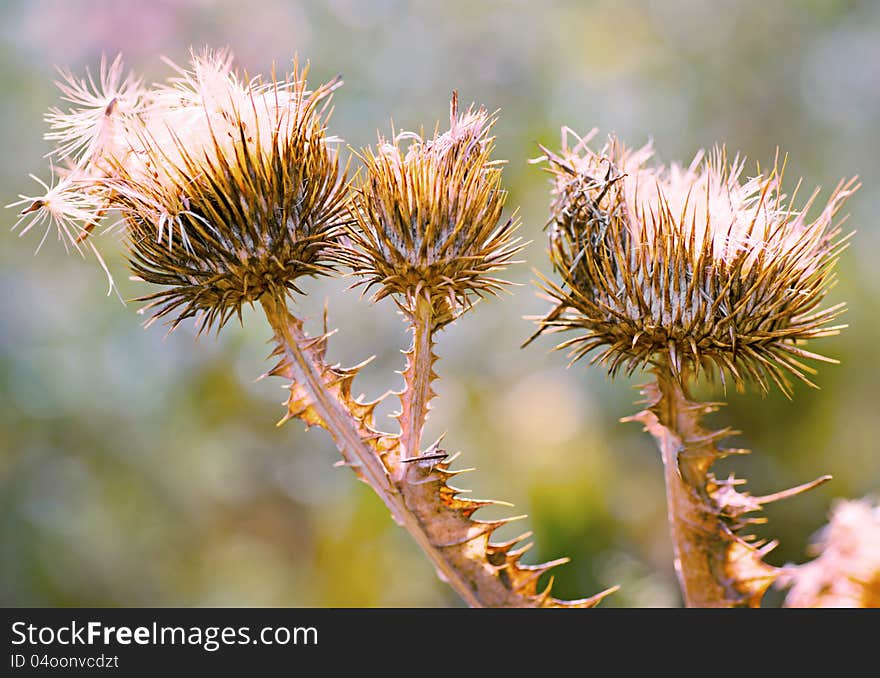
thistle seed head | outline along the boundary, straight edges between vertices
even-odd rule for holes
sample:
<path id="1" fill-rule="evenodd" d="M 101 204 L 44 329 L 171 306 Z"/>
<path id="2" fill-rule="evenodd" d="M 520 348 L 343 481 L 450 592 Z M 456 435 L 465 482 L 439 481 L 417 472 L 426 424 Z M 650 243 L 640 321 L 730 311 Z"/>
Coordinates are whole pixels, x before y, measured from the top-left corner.
<path id="1" fill-rule="evenodd" d="M 146 91 L 131 76 L 122 80 L 120 61 L 103 68 L 99 81 L 68 78 L 61 88 L 76 109 L 50 112 L 51 138 L 58 143 L 57 155 L 73 163 L 62 183 L 70 198 L 61 214 L 74 244 L 82 241 L 109 209 L 121 212 L 130 265 L 137 277 L 165 288 L 144 298 L 157 317 L 173 314 L 172 327 L 187 317 L 201 315 L 200 330 L 221 326 L 244 305 L 268 294 L 279 296 L 295 290 L 298 277 L 328 272 L 345 215 L 346 182 L 326 127 L 329 97 L 338 84 L 336 80 L 313 91 L 306 90 L 305 72 L 295 61 L 292 74 L 280 80 L 243 79 L 233 69 L 229 53 L 208 51 L 194 56 L 189 70 L 174 66 L 178 75 Z M 42 210 L 35 200 L 27 210 Z M 80 205 L 95 206 L 83 215 Z"/>
<path id="2" fill-rule="evenodd" d="M 490 132 L 496 120 L 483 107 L 458 114 L 457 95 L 453 93 L 450 110 L 450 130 L 429 138 L 410 132 L 397 133 L 388 141 L 380 135 L 376 149 L 365 149 L 361 155 L 366 170 L 350 204 L 355 226 L 349 229 L 351 244 L 346 259 L 368 288 L 377 285 L 376 300 L 392 294 L 404 312 L 411 314 L 419 297 L 430 300 L 437 327 L 449 322 L 472 305 L 475 297 L 496 293 L 507 283 L 489 275 L 509 264 L 521 246 L 514 234 L 519 222 L 515 215 L 501 222 L 507 194 L 501 187 L 501 161 L 491 159 L 494 145 Z"/>
<path id="3" fill-rule="evenodd" d="M 647 365 L 664 366 L 680 379 L 686 371 L 731 378 L 738 388 L 750 379 L 766 392 L 771 382 L 790 395 L 789 375 L 813 385 L 806 375 L 816 372 L 799 358 L 836 362 L 800 348 L 804 340 L 836 334 L 842 327 L 828 324 L 843 312 L 843 303 L 826 309 L 818 308 L 834 279 L 833 267 L 846 240 L 833 220 L 847 197 L 857 188 L 855 180 L 840 183 L 816 217 L 807 217 L 818 196 L 818 188 L 800 209 L 780 191 L 784 169 L 777 161 L 768 172 L 743 180 L 744 161 L 738 157 L 729 163 L 724 149 L 698 153 L 689 166 L 648 165 L 653 153 L 650 145 L 632 151 L 613 138 L 597 153 L 587 146 L 595 132 L 568 147 L 569 130 L 563 130 L 563 150 L 558 154 L 542 148 L 553 179 L 549 256 L 562 284 L 544 280 L 544 287 L 557 306 L 539 322 L 541 331 L 577 330 L 580 334 L 559 346 L 572 348 L 572 362 L 599 348 L 592 361 L 606 364 L 611 374 Z"/>
<path id="4" fill-rule="evenodd" d="M 131 73 L 124 75 L 122 58 L 120 54 L 110 63 L 103 57 L 97 77 L 88 72 L 85 78 L 78 78 L 68 70 L 59 69 L 61 79 L 55 82 L 62 94 L 62 99 L 74 107 L 67 110 L 52 107 L 44 118 L 50 129 L 44 136 L 45 140 L 54 142 L 55 148 L 51 154 L 61 161 L 69 161 L 75 165 L 85 165 L 92 159 L 102 158 L 125 147 L 124 137 L 126 121 L 143 113 L 147 103 L 147 93 L 141 81 Z"/>
<path id="5" fill-rule="evenodd" d="M 834 506 L 830 521 L 817 535 L 811 549 L 815 559 L 802 565 L 785 568 L 779 582 L 783 586 L 791 586 L 785 602 L 788 607 L 819 607 L 880 608 L 880 503 L 875 499 L 865 498 L 858 500 L 839 500 Z"/>

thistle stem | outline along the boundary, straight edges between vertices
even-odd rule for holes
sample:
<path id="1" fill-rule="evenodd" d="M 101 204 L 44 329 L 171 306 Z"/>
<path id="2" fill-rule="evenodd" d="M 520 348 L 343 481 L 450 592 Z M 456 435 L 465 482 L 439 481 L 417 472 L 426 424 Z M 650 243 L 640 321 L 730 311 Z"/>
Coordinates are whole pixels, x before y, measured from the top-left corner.
<path id="1" fill-rule="evenodd" d="M 699 471 L 693 467 L 695 460 L 688 455 L 684 439 L 686 435 L 683 431 L 693 425 L 686 406 L 687 400 L 682 387 L 671 378 L 659 378 L 656 384 L 661 395 L 657 414 L 660 424 L 652 432 L 658 445 L 663 460 L 667 502 L 667 511 L 674 556 L 674 564 L 686 605 L 690 607 L 728 607 L 712 570 L 712 556 L 704 547 L 713 528 L 706 524 L 699 488 Z"/>
<path id="2" fill-rule="evenodd" d="M 403 374 L 405 382 L 405 388 L 401 400 L 401 412 L 399 418 L 401 429 L 401 460 L 412 459 L 419 456 L 422 436 L 430 401 L 434 394 L 431 389 L 431 384 L 434 378 L 433 364 L 436 359 L 433 350 L 434 315 L 431 300 L 420 295 L 417 300 L 410 319 L 413 336 L 412 346 L 407 353 L 408 362 Z"/>
<path id="3" fill-rule="evenodd" d="M 307 348 L 311 340 L 303 331 L 282 300 L 267 295 L 260 299 L 265 314 L 279 341 L 290 364 L 291 375 L 307 392 L 312 405 L 322 420 L 341 453 L 345 462 L 361 471 L 361 476 L 385 504 L 395 521 L 407 530 L 435 567 L 440 575 L 471 608 L 483 606 L 472 587 L 447 560 L 441 550 L 433 545 L 422 524 L 409 510 L 400 491 L 394 484 L 382 460 L 362 436 L 358 422 L 348 409 L 327 387 L 323 378 L 319 360 L 312 354 L 314 350 Z"/>

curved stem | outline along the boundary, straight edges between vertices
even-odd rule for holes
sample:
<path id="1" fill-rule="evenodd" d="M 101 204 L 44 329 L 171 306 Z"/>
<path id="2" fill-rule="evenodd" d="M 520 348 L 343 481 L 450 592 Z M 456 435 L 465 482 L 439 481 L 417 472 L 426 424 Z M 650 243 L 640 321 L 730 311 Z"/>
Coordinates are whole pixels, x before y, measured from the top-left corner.
<path id="1" fill-rule="evenodd" d="M 266 296 L 260 300 L 266 316 L 282 345 L 294 379 L 306 390 L 314 408 L 322 420 L 344 458 L 345 462 L 361 471 L 362 477 L 386 505 L 396 522 L 407 530 L 436 568 L 439 573 L 470 607 L 483 607 L 471 587 L 433 544 L 417 519 L 407 508 L 401 494 L 390 478 L 384 464 L 373 448 L 364 441 L 359 423 L 345 406 L 327 390 L 320 367 L 307 347 L 313 340 L 307 337 L 282 301 Z"/>

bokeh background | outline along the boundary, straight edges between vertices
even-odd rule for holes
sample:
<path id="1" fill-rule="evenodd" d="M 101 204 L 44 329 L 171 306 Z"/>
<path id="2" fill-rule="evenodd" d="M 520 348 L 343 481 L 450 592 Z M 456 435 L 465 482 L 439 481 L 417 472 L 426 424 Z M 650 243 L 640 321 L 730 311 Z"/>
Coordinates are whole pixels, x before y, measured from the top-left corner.
<path id="1" fill-rule="evenodd" d="M 831 189 L 840 177 L 859 174 L 865 186 L 848 204 L 858 235 L 840 262 L 840 281 L 828 302 L 848 301 L 850 330 L 822 342 L 821 350 L 843 361 L 820 371 L 821 391 L 798 388 L 791 403 L 780 395 L 732 394 L 716 421 L 745 431 L 736 443 L 755 452 L 726 466 L 749 478 L 753 493 L 771 492 L 830 472 L 835 481 L 803 497 L 772 506 L 767 534 L 782 539 L 772 563 L 803 560 L 808 537 L 823 523 L 833 499 L 880 492 L 878 389 L 880 153 L 880 4 L 870 0 L 598 2 L 336 0 L 309 2 L 7 0 L 0 4 L 0 198 L 4 204 L 32 191 L 28 171 L 47 178 L 42 114 L 58 102 L 53 65 L 95 69 L 102 54 L 123 53 L 127 63 L 152 81 L 167 75 L 159 55 L 185 61 L 190 46 L 230 46 L 249 73 L 268 72 L 273 61 L 284 65 L 295 52 L 311 60 L 313 82 L 343 73 L 346 83 L 337 95 L 332 130 L 356 147 L 374 142 L 377 129 L 431 127 L 446 116 L 450 91 L 502 112 L 496 136 L 513 205 L 521 206 L 527 263 L 512 267 L 513 294 L 481 305 L 442 335 L 439 394 L 427 429 L 479 470 L 460 482 L 476 494 L 511 501 L 537 535 L 533 558 L 573 557 L 557 574 L 557 593 L 577 597 L 620 583 L 608 606 L 673 606 L 681 604 L 671 565 L 660 459 L 646 433 L 617 419 L 635 411 L 637 377 L 610 382 L 600 369 L 566 365 L 549 338 L 519 350 L 531 327 L 522 317 L 545 309 L 530 283 L 532 266 L 547 272 L 543 229 L 548 201 L 546 174 L 527 163 L 538 143 L 557 144 L 560 126 L 616 132 L 634 145 L 653 137 L 661 160 L 690 159 L 698 148 L 720 142 L 766 163 L 778 147 L 790 152 L 789 175 Z M 137 305 L 107 295 L 102 271 L 52 240 L 34 257 L 38 237 L 18 238 L 8 231 L 16 216 L 7 210 L 0 245 L 0 597 L 3 605 L 453 606 L 459 603 L 365 485 L 331 464 L 339 457 L 326 434 L 294 422 L 277 429 L 283 395 L 278 380 L 253 381 L 264 370 L 269 330 L 258 313 L 198 342 L 190 325 L 168 336 L 158 324 L 143 331 Z M 300 311 L 316 320 L 326 298 L 339 333 L 330 346 L 343 363 L 378 355 L 356 386 L 370 396 L 398 386 L 407 334 L 392 305 L 370 306 L 340 280 L 312 282 Z M 129 280 L 112 238 L 105 236 L 100 245 L 127 299 L 147 291 Z"/>

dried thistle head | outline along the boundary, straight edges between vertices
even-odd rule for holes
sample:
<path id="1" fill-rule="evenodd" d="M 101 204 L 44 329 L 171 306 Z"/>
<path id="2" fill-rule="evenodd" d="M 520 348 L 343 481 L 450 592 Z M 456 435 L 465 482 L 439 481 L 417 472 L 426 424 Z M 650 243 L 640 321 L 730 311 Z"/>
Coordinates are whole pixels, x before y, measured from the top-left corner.
<path id="1" fill-rule="evenodd" d="M 62 89 L 75 108 L 68 112 L 54 111 L 48 116 L 58 155 L 72 163 L 61 182 L 63 200 L 55 199 L 56 210 L 47 212 L 70 232 L 70 240 L 78 246 L 109 209 L 121 212 L 130 265 L 137 277 L 165 288 L 144 298 L 156 317 L 173 314 L 172 327 L 190 316 L 201 315 L 200 329 L 222 325 L 243 306 L 267 294 L 278 296 L 296 288 L 297 278 L 327 272 L 345 215 L 346 185 L 331 138 L 326 133 L 327 105 L 336 80 L 313 91 L 306 90 L 305 73 L 294 61 L 293 72 L 283 79 L 243 79 L 233 69 L 229 53 L 208 51 L 193 56 L 190 70 L 174 66 L 178 75 L 146 91 L 131 77 L 122 80 L 119 60 L 104 68 L 98 82 L 67 77 Z M 45 213 L 45 200 L 37 198 L 25 212 Z"/>
<path id="2" fill-rule="evenodd" d="M 505 266 L 520 249 L 519 238 L 513 237 L 519 221 L 515 216 L 501 222 L 507 192 L 501 188 L 502 162 L 490 159 L 495 145 L 489 133 L 496 120 L 483 108 L 470 108 L 460 116 L 457 109 L 457 94 L 453 93 L 450 110 L 450 130 L 429 138 L 410 132 L 397 133 L 389 141 L 380 136 L 376 149 L 366 149 L 360 154 L 366 169 L 352 199 L 351 210 L 356 224 L 350 229 L 351 247 L 346 258 L 356 274 L 364 277 L 367 288 L 377 285 L 376 300 L 392 294 L 405 313 L 411 313 L 420 296 L 430 301 L 437 326 L 452 320 L 485 293 L 496 294 L 506 282 L 489 275 Z"/>
<path id="3" fill-rule="evenodd" d="M 611 374 L 648 365 L 667 367 L 679 380 L 684 372 L 700 372 L 732 379 L 739 389 L 750 379 L 766 392 L 771 382 L 790 395 L 789 374 L 813 386 L 806 374 L 816 372 L 801 359 L 834 361 L 801 348 L 802 341 L 838 333 L 843 326 L 828 325 L 843 312 L 843 303 L 822 310 L 819 306 L 834 280 L 833 266 L 846 241 L 834 219 L 846 198 L 857 188 L 855 179 L 839 184 L 816 217 L 807 217 L 818 196 L 818 188 L 800 209 L 780 191 L 784 168 L 775 163 L 771 171 L 743 180 L 744 160 L 728 161 L 724 149 L 698 154 L 689 166 L 650 165 L 651 145 L 632 151 L 612 137 L 598 153 L 587 146 L 595 131 L 569 148 L 566 129 L 560 154 L 542 148 L 554 179 L 549 254 L 562 284 L 544 280 L 543 286 L 557 306 L 539 322 L 541 331 L 577 330 L 580 334 L 559 346 L 572 348 L 572 362 L 599 348 L 592 361 L 606 364 Z"/>
<path id="4" fill-rule="evenodd" d="M 867 499 L 840 501 L 834 507 L 829 524 L 820 530 L 812 547 L 815 559 L 803 565 L 787 567 L 780 579 L 781 586 L 791 586 L 785 604 L 790 607 L 843 607 L 880 608 L 880 504 L 873 500 Z"/>

